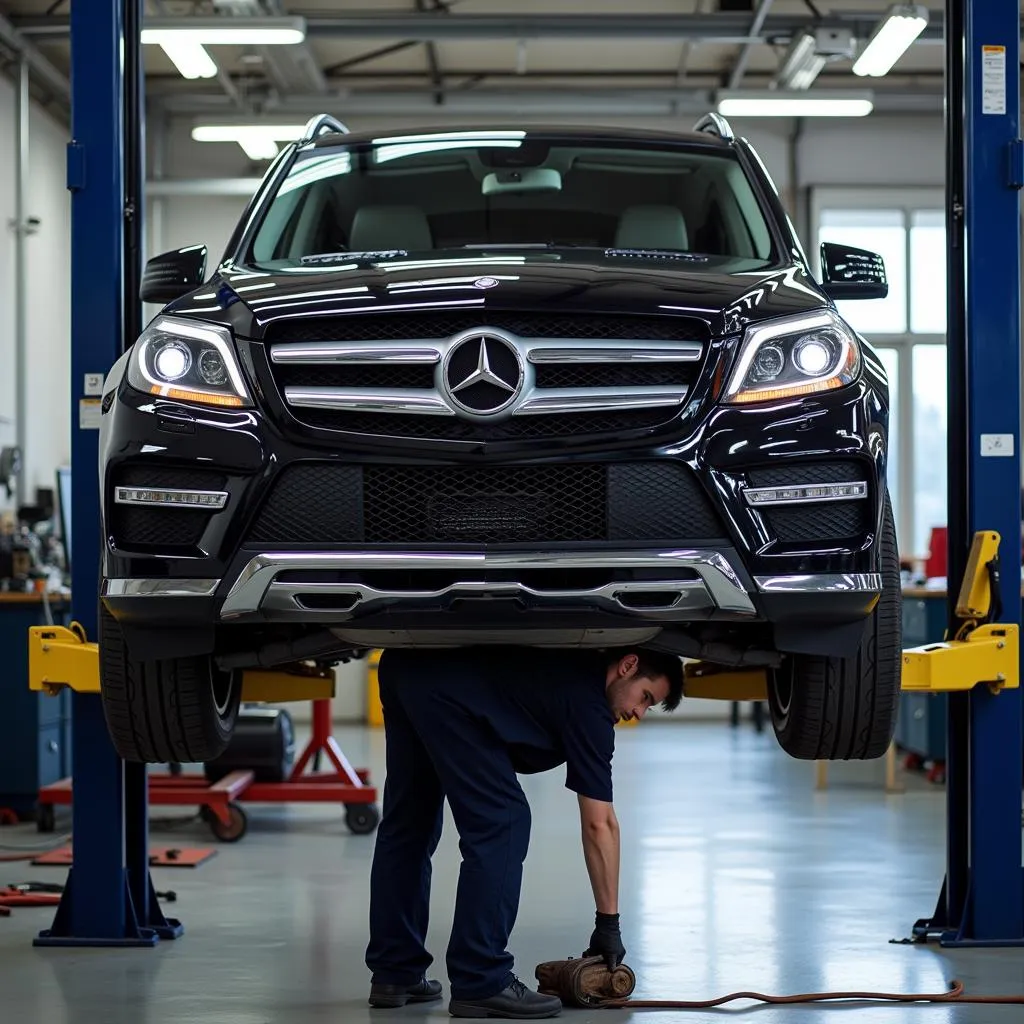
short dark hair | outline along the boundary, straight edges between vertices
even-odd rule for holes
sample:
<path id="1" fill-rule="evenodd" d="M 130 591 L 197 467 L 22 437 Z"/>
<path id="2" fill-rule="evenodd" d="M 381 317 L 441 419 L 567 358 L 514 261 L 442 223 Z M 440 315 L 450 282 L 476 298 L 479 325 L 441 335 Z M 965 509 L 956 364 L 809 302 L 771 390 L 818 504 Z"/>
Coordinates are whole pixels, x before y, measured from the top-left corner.
<path id="1" fill-rule="evenodd" d="M 638 660 L 637 675 L 651 679 L 663 676 L 667 678 L 669 685 L 669 692 L 660 705 L 664 710 L 670 712 L 676 710 L 683 695 L 684 679 L 683 664 L 680 657 L 666 652 L 629 647 L 624 647 L 607 651 L 609 665 L 616 663 L 629 654 L 635 655 Z"/>

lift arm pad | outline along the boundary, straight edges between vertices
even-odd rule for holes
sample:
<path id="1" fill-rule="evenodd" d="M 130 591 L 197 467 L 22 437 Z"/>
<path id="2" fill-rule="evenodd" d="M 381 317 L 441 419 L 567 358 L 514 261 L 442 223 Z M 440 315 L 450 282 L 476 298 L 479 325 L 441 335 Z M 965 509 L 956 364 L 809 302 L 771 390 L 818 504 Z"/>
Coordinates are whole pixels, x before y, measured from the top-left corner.
<path id="1" fill-rule="evenodd" d="M 683 692 L 685 697 L 734 701 L 767 701 L 767 673 L 763 668 L 738 670 L 722 669 L 714 665 L 698 661 L 685 663 Z"/>
<path id="2" fill-rule="evenodd" d="M 73 624 L 71 628 L 60 626 L 38 626 L 29 628 L 29 689 L 55 696 L 64 686 L 80 693 L 99 693 L 99 675 L 98 644 L 86 641 L 84 632 Z"/>
<path id="3" fill-rule="evenodd" d="M 946 692 L 970 690 L 979 685 L 987 685 L 995 692 L 1005 688 L 1019 688 L 1019 627 L 1015 624 L 986 624 L 975 629 L 962 641 L 951 641 L 903 650 L 901 687 L 904 691 L 927 692 Z"/>

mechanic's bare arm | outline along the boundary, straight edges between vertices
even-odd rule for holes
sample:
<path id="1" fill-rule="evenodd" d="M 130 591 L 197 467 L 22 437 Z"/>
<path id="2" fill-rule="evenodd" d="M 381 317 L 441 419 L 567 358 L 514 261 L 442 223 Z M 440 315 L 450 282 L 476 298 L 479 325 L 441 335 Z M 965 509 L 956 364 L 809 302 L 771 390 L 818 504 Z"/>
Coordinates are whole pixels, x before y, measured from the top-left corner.
<path id="1" fill-rule="evenodd" d="M 594 895 L 597 912 L 606 914 L 617 914 L 620 853 L 620 831 L 613 804 L 579 795 L 583 847 L 586 864 Z"/>

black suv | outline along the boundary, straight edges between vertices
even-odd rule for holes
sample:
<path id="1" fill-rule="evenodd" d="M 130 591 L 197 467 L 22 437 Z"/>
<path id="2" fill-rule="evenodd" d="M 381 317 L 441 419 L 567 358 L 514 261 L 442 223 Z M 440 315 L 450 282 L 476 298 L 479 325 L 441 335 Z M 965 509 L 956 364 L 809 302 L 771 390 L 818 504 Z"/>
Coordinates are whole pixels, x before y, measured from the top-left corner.
<path id="1" fill-rule="evenodd" d="M 824 244 L 819 284 L 764 166 L 722 118 L 710 114 L 686 134 L 566 127 L 353 134 L 323 115 L 273 162 L 209 280 L 202 245 L 157 257 L 145 269 L 142 297 L 165 306 L 109 373 L 102 405 L 101 465 L 104 536 L 100 631 L 102 695 L 112 739 L 123 758 L 145 761 L 205 761 L 221 753 L 233 732 L 245 669 L 314 662 L 326 667 L 374 648 L 501 644 L 605 647 L 646 644 L 717 665 L 766 667 L 773 727 L 784 750 L 799 758 L 871 758 L 884 753 L 894 732 L 901 654 L 899 566 L 886 481 L 889 395 L 877 353 L 838 315 L 833 299 L 885 296 L 883 261 L 870 252 Z"/>

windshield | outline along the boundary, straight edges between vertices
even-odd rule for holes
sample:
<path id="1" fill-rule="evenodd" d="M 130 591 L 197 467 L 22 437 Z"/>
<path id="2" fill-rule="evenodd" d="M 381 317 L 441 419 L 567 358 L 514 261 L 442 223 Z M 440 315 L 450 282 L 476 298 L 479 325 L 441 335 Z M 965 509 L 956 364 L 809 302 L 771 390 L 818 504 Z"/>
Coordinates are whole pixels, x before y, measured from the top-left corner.
<path id="1" fill-rule="evenodd" d="M 464 248 L 525 247 L 638 249 L 767 260 L 772 252 L 771 236 L 762 211 L 738 161 L 732 151 L 627 140 L 610 141 L 509 130 L 393 136 L 358 145 L 315 148 L 299 155 L 271 202 L 254 237 L 249 256 L 258 263 L 287 264 L 336 254 L 398 250 L 417 254 Z"/>

